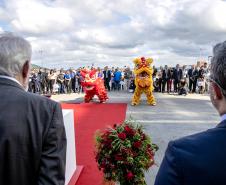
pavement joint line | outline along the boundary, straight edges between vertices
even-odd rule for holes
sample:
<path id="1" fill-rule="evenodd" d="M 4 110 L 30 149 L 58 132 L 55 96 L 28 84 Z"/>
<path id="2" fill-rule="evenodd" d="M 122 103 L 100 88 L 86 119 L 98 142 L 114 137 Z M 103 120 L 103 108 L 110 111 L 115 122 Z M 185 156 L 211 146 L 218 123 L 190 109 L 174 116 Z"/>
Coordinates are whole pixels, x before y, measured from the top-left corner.
<path id="1" fill-rule="evenodd" d="M 160 111 L 156 110 L 144 111 L 140 110 L 142 111 L 127 111 L 127 114 L 154 114 L 158 113 L 159 114 L 164 113 L 164 115 L 167 114 L 171 114 L 175 113 L 182 114 L 186 113 L 184 114 L 190 114 L 188 115 L 193 114 L 198 114 L 200 117 L 200 111 L 199 113 L 195 112 L 183 111 Z M 213 115 L 218 115 L 217 113 L 213 113 L 210 111 L 208 112 L 201 112 L 201 114 L 209 114 L 211 113 Z"/>
<path id="2" fill-rule="evenodd" d="M 135 120 L 133 121 L 132 119 L 132 122 L 139 123 L 212 123 L 214 124 L 217 123 L 215 124 L 220 123 L 216 120 Z"/>

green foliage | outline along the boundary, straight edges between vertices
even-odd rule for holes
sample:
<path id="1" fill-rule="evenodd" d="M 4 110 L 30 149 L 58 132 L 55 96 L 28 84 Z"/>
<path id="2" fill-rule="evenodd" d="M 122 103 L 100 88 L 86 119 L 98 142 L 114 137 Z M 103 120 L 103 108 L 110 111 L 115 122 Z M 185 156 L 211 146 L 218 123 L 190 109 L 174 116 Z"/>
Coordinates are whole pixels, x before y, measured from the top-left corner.
<path id="1" fill-rule="evenodd" d="M 150 137 L 143 132 L 143 127 L 131 120 L 126 120 L 123 124 L 119 125 L 115 125 L 114 128 L 109 128 L 102 132 L 98 132 L 96 136 L 96 160 L 98 164 L 99 169 L 103 171 L 105 180 L 110 181 L 120 182 L 121 185 L 146 185 L 144 177 L 144 171 L 148 170 L 154 163 L 154 157 L 155 153 L 158 149 L 157 145 L 153 144 Z"/>

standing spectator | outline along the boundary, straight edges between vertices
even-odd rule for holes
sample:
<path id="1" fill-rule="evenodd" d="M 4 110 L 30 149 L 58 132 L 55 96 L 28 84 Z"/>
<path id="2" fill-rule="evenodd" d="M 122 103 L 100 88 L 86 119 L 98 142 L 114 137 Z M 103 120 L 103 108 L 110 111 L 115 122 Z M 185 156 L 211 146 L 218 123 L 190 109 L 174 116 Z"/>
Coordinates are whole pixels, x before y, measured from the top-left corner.
<path id="1" fill-rule="evenodd" d="M 103 71 L 99 68 L 101 67 L 98 67 L 97 70 L 97 77 L 103 79 L 104 77 Z"/>
<path id="2" fill-rule="evenodd" d="M 115 89 L 119 91 L 120 89 L 120 83 L 122 75 L 120 71 L 119 72 L 119 68 L 116 68 L 114 75 Z"/>
<path id="3" fill-rule="evenodd" d="M 69 93 L 71 93 L 71 77 L 70 72 L 71 71 L 67 70 L 65 76 L 64 74 L 65 84 L 66 92 Z"/>
<path id="4" fill-rule="evenodd" d="M 192 84 L 193 88 L 192 93 L 195 93 L 196 92 L 197 82 L 199 75 L 199 71 L 197 66 L 196 65 L 194 71 L 193 69 L 192 78 Z"/>
<path id="5" fill-rule="evenodd" d="M 168 93 L 172 92 L 172 88 L 173 76 L 173 71 L 175 71 L 171 68 L 168 69 L 168 74 L 167 87 L 167 91 Z"/>
<path id="6" fill-rule="evenodd" d="M 125 81 L 124 70 L 119 71 L 121 72 L 121 76 L 120 85 L 120 89 L 123 90 L 124 90 L 125 84 L 125 83 L 124 79 Z"/>
<path id="7" fill-rule="evenodd" d="M 39 83 L 38 76 L 36 72 L 34 72 L 32 76 L 32 82 L 33 88 L 32 92 L 34 93 L 38 93 L 39 91 Z"/>
<path id="8" fill-rule="evenodd" d="M 188 71 L 189 85 L 189 92 L 192 92 L 193 80 L 194 82 L 193 76 L 194 70 L 194 66 L 192 65 L 190 69 Z"/>
<path id="9" fill-rule="evenodd" d="M 167 81 L 168 83 L 169 77 L 169 70 L 167 65 L 166 64 L 162 72 L 162 93 L 165 93 L 165 87 L 167 83 L 167 91 L 168 93 L 168 85 Z"/>
<path id="10" fill-rule="evenodd" d="M 51 69 L 49 75 L 48 74 L 48 79 L 49 85 L 48 83 L 50 93 L 53 94 L 53 85 L 54 85 L 56 80 L 56 76 L 53 69 Z"/>
<path id="11" fill-rule="evenodd" d="M 26 92 L 31 65 L 31 45 L 25 39 L 8 33 L 0 36 L 0 95 L 1 99 L 0 104 L 0 108 L 1 112 L 0 117 L 0 159 L 1 163 L 0 168 L 0 185 L 64 185 L 65 181 L 66 144 L 66 138 L 61 107 L 59 104 L 45 97 Z"/>
<path id="12" fill-rule="evenodd" d="M 153 72 L 152 76 L 154 77 L 158 76 L 157 75 L 158 70 L 157 69 L 154 65 L 153 68 Z"/>
<path id="13" fill-rule="evenodd" d="M 208 80 L 207 80 L 209 73 L 209 68 L 207 63 L 205 62 L 203 67 L 204 73 L 204 78 L 205 86 L 205 90 L 203 91 L 208 92 Z"/>
<path id="14" fill-rule="evenodd" d="M 201 66 L 198 72 L 198 77 L 200 78 L 204 78 L 204 66 Z"/>
<path id="15" fill-rule="evenodd" d="M 130 81 L 132 77 L 132 72 L 129 67 L 127 67 L 124 72 L 124 76 L 125 90 L 128 91 L 129 90 L 130 82 Z"/>
<path id="16" fill-rule="evenodd" d="M 110 90 L 110 83 L 109 85 L 111 78 L 111 72 L 108 68 L 108 67 L 107 65 L 104 69 L 103 73 L 104 75 L 104 83 L 105 87 L 109 92 Z"/>
<path id="17" fill-rule="evenodd" d="M 80 73 L 80 69 L 79 68 L 76 72 L 75 79 L 75 88 L 77 93 L 80 93 L 82 91 L 81 80 L 82 82 L 82 77 Z"/>
<path id="18" fill-rule="evenodd" d="M 182 68 L 181 70 L 179 64 L 177 64 L 175 69 L 174 70 L 173 76 L 174 84 L 174 92 L 178 92 L 178 87 L 181 80 L 183 76 L 182 72 Z"/>
<path id="19" fill-rule="evenodd" d="M 44 72 L 42 72 L 42 76 L 41 80 L 42 78 L 41 85 L 43 90 L 43 94 L 47 94 L 48 90 L 48 82 L 49 84 L 48 78 L 48 74 L 47 69 L 44 69 Z"/>
<path id="20" fill-rule="evenodd" d="M 43 82 L 45 80 L 42 78 L 46 77 L 44 75 L 44 73 L 40 67 L 38 74 L 38 79 L 40 87 L 40 93 L 43 94 L 45 93 L 45 86 Z"/>
<path id="21" fill-rule="evenodd" d="M 163 77 L 162 79 L 163 75 L 163 69 L 161 65 L 160 68 L 157 74 L 158 74 L 158 80 L 159 88 L 159 92 L 162 92 L 162 87 Z"/>
<path id="22" fill-rule="evenodd" d="M 68 71 L 70 72 L 71 82 L 71 88 L 72 92 L 76 93 L 75 92 L 75 73 L 73 69 L 72 68 Z"/>
<path id="23" fill-rule="evenodd" d="M 111 90 L 115 90 L 116 88 L 116 86 L 114 80 L 114 75 L 115 71 L 114 68 L 112 68 L 111 73 L 111 79 L 110 84 Z"/>
<path id="24" fill-rule="evenodd" d="M 62 68 L 60 71 L 60 72 L 57 77 L 57 81 L 59 85 L 59 92 L 60 94 L 64 94 L 65 93 L 64 80 L 64 76 L 65 74 Z"/>

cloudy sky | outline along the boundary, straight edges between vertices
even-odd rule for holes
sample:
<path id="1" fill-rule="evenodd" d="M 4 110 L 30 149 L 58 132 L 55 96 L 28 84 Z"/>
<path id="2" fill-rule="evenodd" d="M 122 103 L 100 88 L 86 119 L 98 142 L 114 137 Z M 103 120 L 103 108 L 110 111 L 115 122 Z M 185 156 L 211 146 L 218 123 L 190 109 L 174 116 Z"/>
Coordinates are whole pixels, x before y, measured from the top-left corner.
<path id="1" fill-rule="evenodd" d="M 177 63 L 184 64 L 192 64 L 201 58 L 207 60 L 211 53 L 212 46 L 218 42 L 226 40 L 226 1 L 220 0 L 137 0 L 26 0 L 0 0 L 0 31 L 7 31 L 14 32 L 26 38 L 32 43 L 33 53 L 32 63 L 47 67 L 72 67 L 85 66 L 93 64 L 96 66 L 122 66 L 127 65 L 132 66 L 132 61 L 135 57 L 144 56 L 154 58 L 154 64 L 158 66 L 167 64 L 174 65 Z"/>

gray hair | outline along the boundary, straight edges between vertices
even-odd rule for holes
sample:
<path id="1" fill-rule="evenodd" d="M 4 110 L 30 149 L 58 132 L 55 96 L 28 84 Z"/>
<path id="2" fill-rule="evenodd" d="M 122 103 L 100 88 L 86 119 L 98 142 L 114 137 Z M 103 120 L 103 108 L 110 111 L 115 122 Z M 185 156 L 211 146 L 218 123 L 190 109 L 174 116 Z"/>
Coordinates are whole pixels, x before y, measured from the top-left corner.
<path id="1" fill-rule="evenodd" d="M 9 76 L 14 77 L 18 74 L 20 74 L 25 63 L 26 62 L 31 60 L 31 55 L 32 51 L 30 43 L 23 38 L 15 35 L 11 33 L 4 33 L 0 35 L 0 75 L 5 75 Z"/>
<path id="2" fill-rule="evenodd" d="M 214 57 L 213 55 L 211 62 L 211 77 L 217 84 L 221 89 L 224 96 L 226 97 L 226 41 L 219 43 L 215 46 L 214 45 L 213 52 Z"/>

